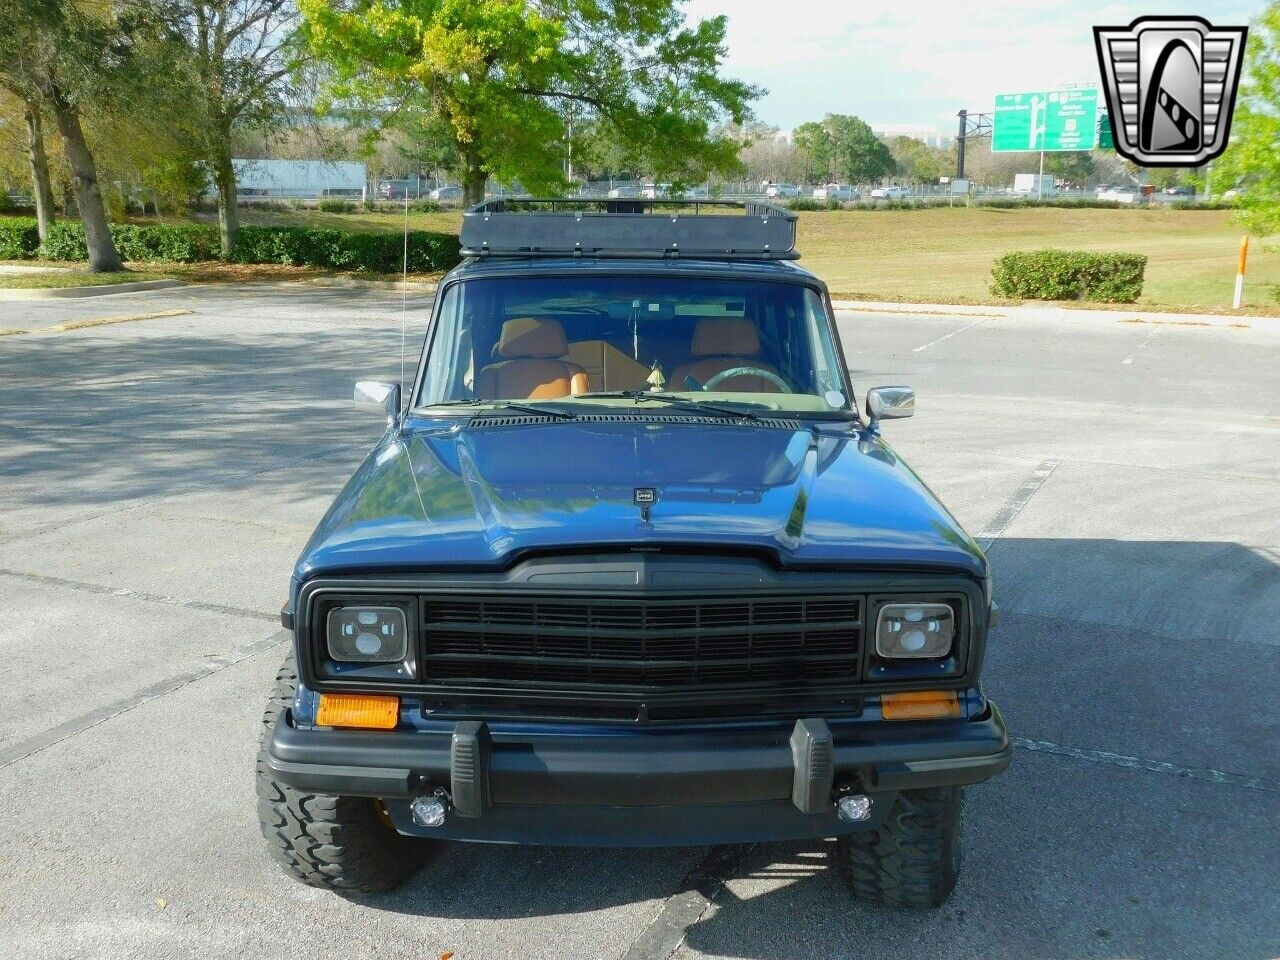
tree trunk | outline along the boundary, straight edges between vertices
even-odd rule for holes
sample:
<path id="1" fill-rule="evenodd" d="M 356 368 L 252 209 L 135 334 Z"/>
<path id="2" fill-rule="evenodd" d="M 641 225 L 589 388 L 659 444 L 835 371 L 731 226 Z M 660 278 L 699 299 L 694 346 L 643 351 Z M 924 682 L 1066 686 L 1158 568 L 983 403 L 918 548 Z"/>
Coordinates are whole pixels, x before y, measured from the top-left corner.
<path id="1" fill-rule="evenodd" d="M 31 169 L 39 238 L 42 243 L 48 238 L 49 229 L 55 221 L 52 186 L 50 181 L 47 155 L 45 150 L 42 118 L 39 105 L 35 100 L 25 101 L 25 117 L 28 135 L 28 157 Z"/>
<path id="2" fill-rule="evenodd" d="M 84 229 L 88 253 L 90 270 L 94 272 L 119 272 L 123 266 L 113 241 L 97 178 L 95 161 L 86 143 L 81 126 L 77 107 L 67 101 L 60 90 L 54 86 L 48 98 L 72 172 L 77 205 Z"/>
<path id="3" fill-rule="evenodd" d="M 222 146 L 215 161 L 214 179 L 218 195 L 218 211 L 221 255 L 224 260 L 231 260 L 232 253 L 238 228 L 237 191 L 236 177 L 229 150 L 229 131 L 221 140 Z"/>
<path id="4" fill-rule="evenodd" d="M 476 155 L 464 151 L 462 155 L 463 205 L 469 207 L 483 201 L 487 179 L 487 175 Z"/>

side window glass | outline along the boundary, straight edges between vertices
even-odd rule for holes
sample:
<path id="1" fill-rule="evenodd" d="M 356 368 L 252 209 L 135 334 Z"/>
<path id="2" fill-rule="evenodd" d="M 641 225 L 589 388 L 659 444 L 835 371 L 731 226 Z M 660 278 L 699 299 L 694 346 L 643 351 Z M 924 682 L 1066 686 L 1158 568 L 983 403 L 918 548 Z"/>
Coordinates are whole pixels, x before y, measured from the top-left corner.
<path id="1" fill-rule="evenodd" d="M 840 375 L 839 364 L 831 337 L 825 335 L 828 320 L 823 302 L 817 293 L 811 290 L 805 290 L 806 322 L 803 326 L 809 334 L 816 384 L 821 394 L 840 394 L 843 401 L 840 406 L 848 405 L 848 398 L 844 396 L 843 379 Z"/>

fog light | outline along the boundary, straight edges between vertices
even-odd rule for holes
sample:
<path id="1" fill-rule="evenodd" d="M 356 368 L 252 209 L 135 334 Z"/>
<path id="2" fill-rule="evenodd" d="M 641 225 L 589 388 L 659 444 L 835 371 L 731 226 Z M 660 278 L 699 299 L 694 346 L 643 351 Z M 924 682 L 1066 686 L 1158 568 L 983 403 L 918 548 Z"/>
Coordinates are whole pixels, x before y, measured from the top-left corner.
<path id="1" fill-rule="evenodd" d="M 837 801 L 837 812 L 840 819 L 849 822 L 864 822 L 871 818 L 872 798 L 865 794 L 855 793 L 842 796 Z"/>
<path id="2" fill-rule="evenodd" d="M 416 797 L 410 804 L 411 817 L 414 823 L 423 827 L 438 827 L 444 824 L 447 812 L 447 802 L 444 797 L 437 795 Z"/>

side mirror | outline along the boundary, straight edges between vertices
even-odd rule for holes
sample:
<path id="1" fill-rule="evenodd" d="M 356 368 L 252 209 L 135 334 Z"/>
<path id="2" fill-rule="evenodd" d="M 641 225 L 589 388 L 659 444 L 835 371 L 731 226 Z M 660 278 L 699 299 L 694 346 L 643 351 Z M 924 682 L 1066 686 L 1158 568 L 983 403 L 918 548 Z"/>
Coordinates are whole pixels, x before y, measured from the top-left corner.
<path id="1" fill-rule="evenodd" d="M 378 381 L 360 381 L 355 384 L 354 395 L 355 401 L 359 403 L 379 406 L 384 410 L 389 422 L 394 421 L 400 412 L 401 398 L 399 385 Z"/>
<path id="2" fill-rule="evenodd" d="M 869 430 L 877 433 L 880 419 L 897 419 L 911 417 L 915 411 L 915 394 L 912 388 L 905 386 L 883 386 L 870 389 L 866 397 L 866 409 L 869 420 Z"/>

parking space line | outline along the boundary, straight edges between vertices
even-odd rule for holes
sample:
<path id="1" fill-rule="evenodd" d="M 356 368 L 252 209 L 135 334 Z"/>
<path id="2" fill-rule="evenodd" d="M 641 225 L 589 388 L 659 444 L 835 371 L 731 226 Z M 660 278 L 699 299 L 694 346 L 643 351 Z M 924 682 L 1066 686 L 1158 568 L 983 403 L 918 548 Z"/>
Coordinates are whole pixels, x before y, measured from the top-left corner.
<path id="1" fill-rule="evenodd" d="M 213 657 L 199 666 L 153 684 L 129 696 L 60 723 L 39 734 L 26 738 L 0 750 L 0 769 L 59 743 L 145 703 L 167 695 L 191 683 L 212 675 L 290 640 L 288 631 L 278 630 L 268 636 L 240 648 L 233 655 Z"/>
<path id="2" fill-rule="evenodd" d="M 42 584 L 102 595 L 119 597 L 169 605 L 205 612 L 244 617 L 271 622 L 278 620 L 278 614 L 272 614 L 261 611 L 134 590 L 127 588 L 119 588 L 16 570 L 0 568 L 0 575 Z"/>
<path id="3" fill-rule="evenodd" d="M 1156 335 L 1159 331 L 1158 328 L 1152 330 L 1136 349 L 1122 361 L 1122 365 L 1128 365 L 1132 364 L 1135 358 L 1148 344 Z"/>
<path id="4" fill-rule="evenodd" d="M 1061 461 L 1053 458 L 1042 462 L 992 519 L 977 539 L 983 550 L 988 550 L 1046 481 Z"/>
<path id="5" fill-rule="evenodd" d="M 92 318 L 55 324 L 47 329 L 54 331 L 63 332 L 114 324 L 152 319 L 182 316 L 194 313 L 192 309 L 172 309 L 167 310 L 109 317 Z"/>
<path id="6" fill-rule="evenodd" d="M 915 348 L 911 352 L 920 352 L 932 346 L 947 340 L 983 323 L 989 318 L 985 316 L 979 319 L 945 335 Z"/>
<path id="7" fill-rule="evenodd" d="M 1010 739 L 1018 749 L 1077 759 L 1106 765 L 1166 774 L 1181 778 L 1235 786 L 1267 792 L 1280 793 L 1280 783 L 1259 778 L 1221 771 L 1215 769 L 1186 767 L 1167 762 L 1101 751 L 1064 746 L 1052 742 L 1015 737 Z"/>
<path id="8" fill-rule="evenodd" d="M 674 954 L 684 940 L 689 928 L 699 921 L 727 881 L 756 845 L 723 845 L 712 847 L 705 857 L 683 878 L 676 892 L 666 899 L 661 910 L 632 943 L 620 960 L 666 960 Z"/>

